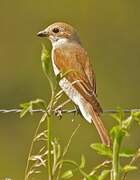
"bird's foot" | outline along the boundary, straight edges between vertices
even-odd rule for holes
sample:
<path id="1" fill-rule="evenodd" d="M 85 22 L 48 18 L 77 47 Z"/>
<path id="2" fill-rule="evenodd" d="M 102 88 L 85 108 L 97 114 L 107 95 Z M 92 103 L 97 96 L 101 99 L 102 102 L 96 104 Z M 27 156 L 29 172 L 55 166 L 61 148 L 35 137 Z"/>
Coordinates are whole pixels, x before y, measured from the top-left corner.
<path id="1" fill-rule="evenodd" d="M 54 115 L 58 117 L 60 120 L 62 117 L 62 108 L 61 107 L 57 107 L 54 111 Z"/>

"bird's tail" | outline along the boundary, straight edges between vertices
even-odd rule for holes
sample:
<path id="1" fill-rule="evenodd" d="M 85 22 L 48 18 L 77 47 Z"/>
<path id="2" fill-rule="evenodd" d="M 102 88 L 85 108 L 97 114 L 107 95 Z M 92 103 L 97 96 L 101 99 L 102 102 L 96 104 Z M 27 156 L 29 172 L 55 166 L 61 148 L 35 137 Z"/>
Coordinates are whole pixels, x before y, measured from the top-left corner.
<path id="1" fill-rule="evenodd" d="M 106 128 L 105 127 L 98 113 L 94 111 L 91 105 L 90 104 L 90 109 L 88 105 L 88 107 L 90 111 L 90 113 L 92 117 L 93 122 L 98 132 L 101 139 L 102 143 L 108 146 L 111 146 L 111 141 L 108 133 Z"/>

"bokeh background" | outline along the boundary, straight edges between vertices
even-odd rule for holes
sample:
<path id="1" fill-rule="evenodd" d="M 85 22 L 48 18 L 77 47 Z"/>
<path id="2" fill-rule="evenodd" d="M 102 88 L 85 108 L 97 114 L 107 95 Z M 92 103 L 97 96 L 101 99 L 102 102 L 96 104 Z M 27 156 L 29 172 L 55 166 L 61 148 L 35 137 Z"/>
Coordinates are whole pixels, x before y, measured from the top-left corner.
<path id="1" fill-rule="evenodd" d="M 38 98 L 49 100 L 50 90 L 47 81 L 42 72 L 40 59 L 41 47 L 41 43 L 45 41 L 36 37 L 36 33 L 52 23 L 58 21 L 68 22 L 77 28 L 84 46 L 87 50 L 94 62 L 94 67 L 96 72 L 98 96 L 103 108 L 107 109 L 119 107 L 126 108 L 139 108 L 140 106 L 140 40 L 140 1 L 136 0 L 134 1 L 126 0 L 122 1 L 118 0 L 113 1 L 109 0 L 104 1 L 98 0 L 78 0 L 74 1 L 58 0 L 42 0 L 38 1 L 28 0 L 0 0 L 0 109 L 5 108 L 17 108 L 21 103 Z M 24 180 L 24 170 L 31 141 L 37 124 L 41 114 L 37 114 L 32 117 L 28 116 L 21 120 L 17 114 L 0 114 L 0 179 L 7 177 L 12 178 L 12 180 Z M 80 162 L 80 154 L 85 154 L 87 161 L 87 170 L 89 170 L 102 159 L 88 146 L 93 142 L 97 142 L 99 139 L 94 127 L 85 122 L 81 117 L 77 117 L 75 121 L 71 122 L 72 117 L 69 115 L 65 115 L 62 120 L 54 119 L 53 124 L 53 132 L 58 138 L 63 147 L 79 122 L 82 126 L 74 138 L 69 152 L 67 157 Z M 140 146 L 139 135 L 139 127 L 134 124 L 131 131 L 132 135 L 124 146 L 129 146 L 135 149 Z M 129 175 L 128 180 L 133 179 L 138 180 L 140 177 L 140 170 Z M 107 116 L 103 115 L 104 122 L 108 128 L 112 125 L 111 119 Z M 46 178 L 37 176 L 33 180 L 43 180 Z M 49 42 L 45 40 L 46 45 L 50 46 Z M 75 180 L 81 179 L 77 176 Z"/>

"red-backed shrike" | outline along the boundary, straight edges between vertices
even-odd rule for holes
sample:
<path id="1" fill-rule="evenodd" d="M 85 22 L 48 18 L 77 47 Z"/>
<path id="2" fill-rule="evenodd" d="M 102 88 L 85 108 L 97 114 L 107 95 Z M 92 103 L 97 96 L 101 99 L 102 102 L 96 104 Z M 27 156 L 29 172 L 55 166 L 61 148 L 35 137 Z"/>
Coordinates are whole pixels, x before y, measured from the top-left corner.
<path id="1" fill-rule="evenodd" d="M 93 122 L 98 132 L 103 143 L 110 146 L 110 139 L 108 135 L 107 131 L 102 122 L 100 118 L 100 113 L 103 111 L 97 99 L 96 92 L 96 84 L 95 75 L 91 65 L 90 59 L 86 51 L 82 46 L 80 40 L 76 31 L 73 27 L 65 23 L 59 22 L 53 24 L 49 26 L 44 30 L 38 33 L 38 36 L 47 37 L 51 41 L 52 45 L 52 62 L 55 75 L 57 75 L 61 72 L 70 72 L 64 78 L 60 80 L 59 84 L 62 89 L 68 96 L 79 108 L 83 116 L 87 121 L 91 123 Z"/>

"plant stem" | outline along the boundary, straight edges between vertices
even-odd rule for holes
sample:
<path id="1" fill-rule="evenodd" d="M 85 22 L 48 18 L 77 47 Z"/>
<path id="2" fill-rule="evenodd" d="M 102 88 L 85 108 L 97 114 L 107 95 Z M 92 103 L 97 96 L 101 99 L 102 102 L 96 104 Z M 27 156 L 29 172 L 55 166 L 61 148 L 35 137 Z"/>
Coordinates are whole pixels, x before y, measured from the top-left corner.
<path id="1" fill-rule="evenodd" d="M 119 180 L 119 158 L 120 144 L 118 142 L 117 136 L 114 140 L 113 145 L 113 153 L 112 168 L 112 178 L 110 179 L 115 180 Z"/>
<path id="2" fill-rule="evenodd" d="M 62 161 L 63 161 L 65 156 L 69 149 L 70 145 L 72 141 L 73 136 L 74 136 L 80 127 L 80 123 L 73 132 L 70 138 L 69 139 L 67 144 L 65 148 L 64 149 L 62 156 Z M 59 165 L 58 174 L 56 180 L 59 180 L 60 179 L 61 171 L 63 166 L 63 162 Z"/>
<path id="3" fill-rule="evenodd" d="M 140 149 L 138 149 L 137 153 L 133 156 L 129 164 L 131 167 L 140 157 Z M 126 177 L 129 172 L 125 172 L 123 175 L 122 180 L 126 180 Z"/>
<path id="4" fill-rule="evenodd" d="M 34 140 L 37 135 L 41 124 L 46 118 L 47 114 L 45 112 L 44 114 L 39 122 L 34 135 L 30 148 L 27 161 L 25 171 L 25 180 L 28 180 L 29 175 L 28 174 L 29 167 L 30 159 L 32 152 L 35 140 L 34 142 Z"/>
<path id="5" fill-rule="evenodd" d="M 47 122 L 48 136 L 47 142 L 48 150 L 48 180 L 52 180 L 52 171 L 51 156 L 51 138 L 52 140 L 51 133 L 51 119 L 49 114 L 47 117 Z"/>

